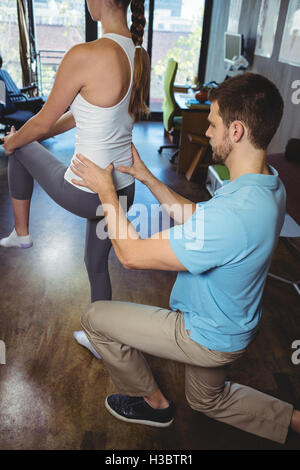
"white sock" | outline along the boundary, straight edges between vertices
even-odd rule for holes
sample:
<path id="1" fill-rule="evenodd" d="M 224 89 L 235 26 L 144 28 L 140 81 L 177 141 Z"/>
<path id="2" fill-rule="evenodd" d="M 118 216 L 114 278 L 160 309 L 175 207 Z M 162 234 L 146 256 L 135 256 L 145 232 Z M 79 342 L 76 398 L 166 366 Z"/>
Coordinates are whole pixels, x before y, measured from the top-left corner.
<path id="1" fill-rule="evenodd" d="M 84 331 L 77 331 L 73 333 L 73 335 L 76 341 L 81 345 L 85 347 L 90 350 L 90 351 L 97 359 L 101 359 L 101 357 L 93 347 L 89 341 Z"/>
<path id="2" fill-rule="evenodd" d="M 7 237 L 2 239 L 0 239 L 0 246 L 5 247 L 14 247 L 25 248 L 29 248 L 34 244 L 30 235 L 24 236 L 18 236 L 18 235 L 14 229 L 11 234 Z"/>

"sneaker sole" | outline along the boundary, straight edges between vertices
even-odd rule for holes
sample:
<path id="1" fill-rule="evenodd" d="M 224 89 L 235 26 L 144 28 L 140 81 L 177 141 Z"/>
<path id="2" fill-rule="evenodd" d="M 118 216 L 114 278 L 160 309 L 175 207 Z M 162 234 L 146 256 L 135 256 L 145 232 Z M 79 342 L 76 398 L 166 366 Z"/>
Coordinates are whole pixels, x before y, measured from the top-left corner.
<path id="1" fill-rule="evenodd" d="M 146 425 L 154 427 L 165 428 L 170 426 L 174 420 L 174 417 L 171 421 L 164 423 L 160 423 L 155 421 L 143 420 L 133 419 L 127 418 L 121 415 L 120 415 L 112 409 L 108 403 L 106 397 L 105 402 L 105 406 L 108 411 L 116 418 L 122 421 L 131 423 L 140 424 Z"/>
<path id="2" fill-rule="evenodd" d="M 29 244 L 24 244 L 9 246 L 4 246 L 0 244 L 0 247 L 5 248 L 15 248 L 28 249 L 32 247 L 33 245 L 33 243 Z"/>
<path id="3" fill-rule="evenodd" d="M 20 247 L 24 249 L 27 249 L 32 247 L 33 245 L 33 243 L 29 243 L 31 244 L 20 244 Z"/>

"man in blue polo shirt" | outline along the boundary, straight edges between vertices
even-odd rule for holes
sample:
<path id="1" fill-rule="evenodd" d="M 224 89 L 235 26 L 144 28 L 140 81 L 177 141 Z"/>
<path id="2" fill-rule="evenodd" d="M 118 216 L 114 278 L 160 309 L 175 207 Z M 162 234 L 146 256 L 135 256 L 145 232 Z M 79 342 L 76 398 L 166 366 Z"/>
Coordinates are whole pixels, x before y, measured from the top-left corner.
<path id="1" fill-rule="evenodd" d="M 211 92 L 210 99 L 212 103 L 207 134 L 210 139 L 215 162 L 226 164 L 232 178 L 207 202 L 194 204 L 174 192 L 154 177 L 145 166 L 133 147 L 133 166 L 129 168 L 120 167 L 119 171 L 130 173 L 145 184 L 174 219 L 176 224 L 173 228 L 146 240 L 140 239 L 119 205 L 112 177 L 113 165 L 101 170 L 83 156 L 77 156 L 82 163 L 74 163 L 72 170 L 83 179 L 78 185 L 84 185 L 98 193 L 104 209 L 108 232 L 119 260 L 127 269 L 154 269 L 178 271 L 178 276 L 170 296 L 170 309 L 120 302 L 95 302 L 82 318 L 82 325 L 92 345 L 101 356 L 119 392 L 106 398 L 105 407 L 117 418 L 124 421 L 163 427 L 169 426 L 174 418 L 174 404 L 165 398 L 154 379 L 141 351 L 186 363 L 186 397 L 191 407 L 211 417 L 252 433 L 281 443 L 285 442 L 289 427 L 300 433 L 300 413 L 292 405 L 242 385 L 225 381 L 228 366 L 241 357 L 256 335 L 262 313 L 261 303 L 266 277 L 284 220 L 285 210 L 285 190 L 275 170 L 267 165 L 266 150 L 280 123 L 283 111 L 283 101 L 275 85 L 263 76 L 247 73 L 226 81 Z"/>
<path id="2" fill-rule="evenodd" d="M 261 300 L 265 282 L 274 249 L 283 224 L 285 213 L 285 190 L 275 169 L 270 169 L 274 175 L 254 174 L 244 174 L 232 182 L 225 185 L 217 191 L 214 198 L 208 202 L 199 204 L 193 216 L 183 227 L 175 226 L 170 232 L 170 244 L 176 256 L 188 270 L 179 274 L 171 295 L 170 305 L 173 310 L 184 311 L 186 328 L 190 331 L 190 338 L 208 348 L 228 352 L 238 351 L 246 347 L 255 336 L 261 316 Z M 195 225 L 203 228 L 203 237 L 200 250 Z M 188 245 L 187 240 L 194 240 L 198 243 Z"/>

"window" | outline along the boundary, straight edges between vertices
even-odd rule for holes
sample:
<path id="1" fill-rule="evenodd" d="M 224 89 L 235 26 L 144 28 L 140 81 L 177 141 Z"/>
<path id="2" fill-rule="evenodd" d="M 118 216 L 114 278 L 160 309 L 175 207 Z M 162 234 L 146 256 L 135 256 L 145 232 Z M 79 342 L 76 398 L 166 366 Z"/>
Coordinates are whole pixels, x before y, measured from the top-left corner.
<path id="1" fill-rule="evenodd" d="M 40 92 L 46 96 L 50 93 L 55 77 L 57 69 L 61 60 L 65 53 L 74 45 L 80 43 L 85 42 L 85 5 L 84 0 L 34 0 L 34 12 L 35 18 L 37 47 L 39 70 L 39 80 Z"/>
<path id="2" fill-rule="evenodd" d="M 147 21 L 145 31 L 143 45 L 151 55 L 150 110 L 161 112 L 164 97 L 163 82 L 168 59 L 172 56 L 179 64 L 175 83 L 181 84 L 192 83 L 198 75 L 199 58 L 201 46 L 203 19 L 206 0 L 145 0 L 145 16 Z M 50 92 L 58 66 L 65 52 L 76 43 L 85 42 L 85 0 L 33 0 L 34 4 L 40 82 L 41 91 L 46 95 Z M 101 23 L 98 21 L 98 28 L 92 29 L 88 39 L 93 40 L 101 36 Z M 128 25 L 131 21 L 131 11 L 129 6 L 128 11 Z"/>
<path id="3" fill-rule="evenodd" d="M 153 20 L 151 71 L 150 102 L 150 110 L 156 112 L 162 111 L 162 103 L 164 98 L 163 81 L 168 59 L 171 57 L 178 61 L 179 65 L 176 79 L 176 83 L 184 84 L 191 83 L 198 74 L 199 57 L 200 53 L 205 0 L 147 0 L 145 2 L 145 16 L 147 21 L 144 35 L 143 46 L 146 50 L 148 46 L 148 33 L 149 23 Z M 150 1 L 154 4 L 154 8 L 153 19 L 149 18 L 150 6 Z M 128 11 L 128 26 L 131 22 L 131 11 L 129 6 Z M 98 22 L 98 37 L 101 37 L 101 24 Z"/>
<path id="4" fill-rule="evenodd" d="M 153 23 L 153 38 L 151 72 L 150 105 L 151 111 L 161 111 L 164 97 L 163 82 L 168 59 L 173 58 L 179 63 L 178 70 L 175 81 L 181 84 L 192 83 L 197 76 L 201 43 L 205 0 L 155 0 L 155 5 Z M 144 3 L 148 4 L 149 0 Z"/>
<path id="5" fill-rule="evenodd" d="M 3 60 L 2 68 L 7 70 L 19 88 L 22 88 L 22 75 L 19 52 L 19 34 L 17 14 L 17 8 L 16 1 L 8 0 L 1 0 L 0 17 L 0 50 Z"/>

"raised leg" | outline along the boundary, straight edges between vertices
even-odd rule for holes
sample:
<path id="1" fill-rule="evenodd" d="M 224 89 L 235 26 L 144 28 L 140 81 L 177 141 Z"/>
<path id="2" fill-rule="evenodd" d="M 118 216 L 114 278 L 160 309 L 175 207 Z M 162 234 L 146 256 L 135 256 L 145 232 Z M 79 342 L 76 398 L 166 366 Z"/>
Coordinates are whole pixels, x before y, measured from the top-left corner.
<path id="1" fill-rule="evenodd" d="M 29 225 L 30 203 L 35 179 L 49 196 L 58 204 L 70 212 L 84 218 L 92 218 L 96 216 L 96 210 L 99 204 L 99 197 L 95 194 L 84 192 L 65 181 L 64 176 L 66 170 L 66 166 L 52 155 L 47 149 L 37 142 L 33 142 L 16 150 L 8 159 L 8 184 L 14 212 L 16 236 L 21 236 L 28 235 Z"/>

